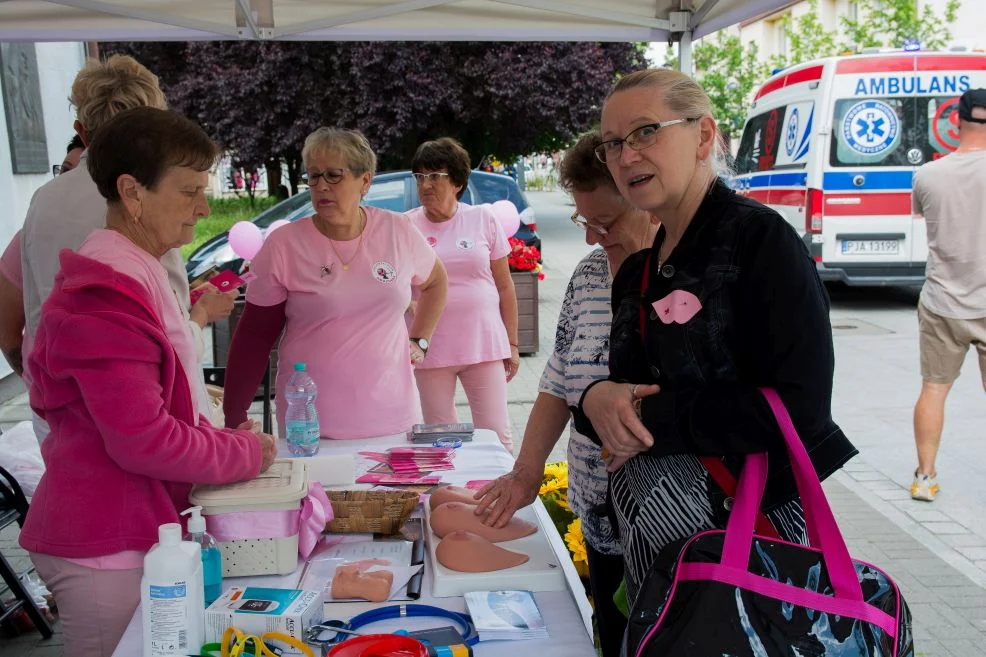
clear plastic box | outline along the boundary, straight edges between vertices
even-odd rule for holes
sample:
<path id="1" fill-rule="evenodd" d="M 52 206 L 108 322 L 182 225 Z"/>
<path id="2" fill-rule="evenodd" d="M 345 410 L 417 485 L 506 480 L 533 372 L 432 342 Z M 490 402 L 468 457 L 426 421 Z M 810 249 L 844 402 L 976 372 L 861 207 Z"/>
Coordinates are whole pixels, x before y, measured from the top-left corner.
<path id="1" fill-rule="evenodd" d="M 197 485 L 193 487 L 189 499 L 192 505 L 203 506 L 202 515 L 206 517 L 207 531 L 211 531 L 210 517 L 218 514 L 281 511 L 294 511 L 300 515 L 301 501 L 308 494 L 308 481 L 307 464 L 297 459 L 279 459 L 264 473 L 252 480 L 227 485 Z M 223 577 L 231 577 L 282 574 L 290 574 L 296 570 L 298 563 L 298 533 L 280 538 L 248 538 L 218 543 L 223 559 Z"/>

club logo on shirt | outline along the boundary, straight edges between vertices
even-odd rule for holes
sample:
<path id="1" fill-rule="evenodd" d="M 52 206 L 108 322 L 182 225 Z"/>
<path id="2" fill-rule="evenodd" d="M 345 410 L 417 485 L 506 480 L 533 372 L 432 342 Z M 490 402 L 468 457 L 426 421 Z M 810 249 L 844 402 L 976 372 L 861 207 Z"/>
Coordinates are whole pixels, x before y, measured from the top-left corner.
<path id="1" fill-rule="evenodd" d="M 437 238 L 433 236 L 428 236 L 426 239 L 427 243 L 433 248 L 437 246 L 438 242 Z"/>
<path id="2" fill-rule="evenodd" d="M 392 282 L 396 279 L 397 275 L 395 267 L 387 261 L 378 261 L 372 265 L 372 271 L 374 278 L 381 282 L 386 283 Z"/>
<path id="3" fill-rule="evenodd" d="M 457 248 L 464 250 L 471 250 L 474 246 L 474 241 L 468 238 L 464 238 L 457 241 L 456 244 Z"/>

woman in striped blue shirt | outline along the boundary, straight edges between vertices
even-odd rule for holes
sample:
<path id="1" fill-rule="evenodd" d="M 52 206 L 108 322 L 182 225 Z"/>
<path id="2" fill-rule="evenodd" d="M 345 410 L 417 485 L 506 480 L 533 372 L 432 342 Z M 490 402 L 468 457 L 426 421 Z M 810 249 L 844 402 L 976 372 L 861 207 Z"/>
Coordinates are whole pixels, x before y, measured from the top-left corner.
<path id="1" fill-rule="evenodd" d="M 609 339 L 612 316 L 610 299 L 613 276 L 628 256 L 652 244 L 658 228 L 650 214 L 633 208 L 620 194 L 606 167 L 593 154 L 601 139 L 597 131 L 583 135 L 565 156 L 560 167 L 560 185 L 574 197 L 576 209 L 571 220 L 585 231 L 587 244 L 600 246 L 580 261 L 568 285 L 559 318 L 554 349 L 541 378 L 539 393 L 527 423 L 519 456 L 512 471 L 480 490 L 480 511 L 493 506 L 487 524 L 503 526 L 517 509 L 533 503 L 538 493 L 546 460 L 571 419 L 570 407 L 577 406 L 586 386 L 609 375 Z M 623 577 L 624 564 L 619 544 L 605 514 L 607 471 L 598 445 L 571 427 L 568 448 L 569 478 L 568 501 L 572 510 L 580 517 L 587 548 L 591 592 L 593 596 L 603 657 L 618 656 L 626 620 L 613 604 L 613 596 Z"/>

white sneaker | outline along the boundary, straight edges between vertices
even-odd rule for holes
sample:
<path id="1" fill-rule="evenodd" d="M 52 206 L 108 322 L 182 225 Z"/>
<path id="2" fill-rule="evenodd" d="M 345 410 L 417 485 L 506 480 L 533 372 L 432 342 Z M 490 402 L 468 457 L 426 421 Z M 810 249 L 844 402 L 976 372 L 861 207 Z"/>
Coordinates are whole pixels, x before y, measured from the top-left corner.
<path id="1" fill-rule="evenodd" d="M 911 488 L 911 497 L 915 500 L 926 501 L 930 502 L 934 501 L 940 489 L 935 475 L 928 475 L 923 473 L 915 472 L 914 479 Z"/>

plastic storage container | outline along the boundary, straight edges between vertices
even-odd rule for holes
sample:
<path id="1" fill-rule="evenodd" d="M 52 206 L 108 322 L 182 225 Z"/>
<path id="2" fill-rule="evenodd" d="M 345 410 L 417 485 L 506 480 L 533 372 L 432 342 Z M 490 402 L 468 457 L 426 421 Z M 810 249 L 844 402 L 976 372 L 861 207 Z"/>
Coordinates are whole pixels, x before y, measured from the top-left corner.
<path id="1" fill-rule="evenodd" d="M 208 526 L 217 539 L 222 553 L 223 577 L 231 577 L 293 573 L 298 564 L 298 534 L 277 538 L 240 538 L 225 541 L 222 530 L 222 518 L 215 518 L 221 514 L 257 512 L 257 535 L 261 536 L 266 521 L 262 512 L 292 512 L 300 514 L 301 500 L 306 497 L 308 490 L 307 464 L 301 459 L 280 459 L 275 461 L 269 470 L 253 480 L 225 485 L 195 485 L 189 497 L 191 504 L 202 507 L 202 515 L 208 518 Z"/>

